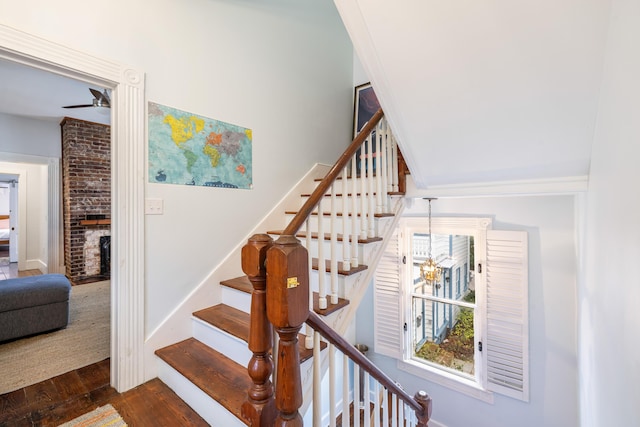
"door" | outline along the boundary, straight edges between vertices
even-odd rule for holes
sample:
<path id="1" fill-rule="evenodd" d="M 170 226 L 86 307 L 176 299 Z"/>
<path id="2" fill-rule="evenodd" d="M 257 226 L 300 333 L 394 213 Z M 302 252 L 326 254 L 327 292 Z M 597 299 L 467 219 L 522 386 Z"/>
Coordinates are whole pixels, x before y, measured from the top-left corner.
<path id="1" fill-rule="evenodd" d="M 11 263 L 18 262 L 18 196 L 19 186 L 17 180 L 12 180 L 9 188 L 10 206 L 10 238 L 9 257 Z"/>

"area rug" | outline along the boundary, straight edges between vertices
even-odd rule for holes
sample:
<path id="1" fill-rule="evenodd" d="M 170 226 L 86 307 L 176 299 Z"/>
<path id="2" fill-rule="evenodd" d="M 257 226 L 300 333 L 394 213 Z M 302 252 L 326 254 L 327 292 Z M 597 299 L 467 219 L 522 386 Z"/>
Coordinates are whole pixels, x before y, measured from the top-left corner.
<path id="1" fill-rule="evenodd" d="M 127 425 L 117 411 L 109 403 L 75 419 L 61 425 L 58 427 L 122 427 Z"/>
<path id="2" fill-rule="evenodd" d="M 0 395 L 103 360 L 110 357 L 110 281 L 103 281 L 72 287 L 70 303 L 70 321 L 67 328 L 2 344 L 0 344 L 0 366 L 2 370 L 0 377 Z"/>

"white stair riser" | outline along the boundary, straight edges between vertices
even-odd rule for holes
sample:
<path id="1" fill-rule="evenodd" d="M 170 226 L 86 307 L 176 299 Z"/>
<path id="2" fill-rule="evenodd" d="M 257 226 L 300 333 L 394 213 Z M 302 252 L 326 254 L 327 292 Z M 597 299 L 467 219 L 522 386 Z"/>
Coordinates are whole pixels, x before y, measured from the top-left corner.
<path id="1" fill-rule="evenodd" d="M 234 308 L 248 313 L 250 311 L 251 301 L 251 294 L 231 288 L 225 286 L 221 286 L 222 296 L 222 302 L 227 305 Z"/>
<path id="2" fill-rule="evenodd" d="M 183 400 L 201 416 L 210 425 L 230 427 L 247 427 L 244 423 L 182 375 L 165 362 L 158 358 L 158 376 L 168 386 Z"/>
<path id="3" fill-rule="evenodd" d="M 229 334 L 193 316 L 192 327 L 193 337 L 215 350 L 223 354 L 242 366 L 247 366 L 252 355 L 245 341 Z"/>

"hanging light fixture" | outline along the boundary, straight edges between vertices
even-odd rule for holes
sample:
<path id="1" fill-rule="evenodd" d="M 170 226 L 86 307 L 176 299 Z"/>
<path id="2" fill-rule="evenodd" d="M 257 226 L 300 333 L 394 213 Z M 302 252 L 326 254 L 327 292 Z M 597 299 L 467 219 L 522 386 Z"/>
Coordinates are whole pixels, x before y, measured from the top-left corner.
<path id="1" fill-rule="evenodd" d="M 424 280 L 429 284 L 439 283 L 441 278 L 441 274 L 442 270 L 439 264 L 433 259 L 432 254 L 432 242 L 431 219 L 431 201 L 436 199 L 431 198 L 427 198 L 429 205 L 428 219 L 429 221 L 429 250 L 427 259 L 420 265 L 420 277 Z"/>

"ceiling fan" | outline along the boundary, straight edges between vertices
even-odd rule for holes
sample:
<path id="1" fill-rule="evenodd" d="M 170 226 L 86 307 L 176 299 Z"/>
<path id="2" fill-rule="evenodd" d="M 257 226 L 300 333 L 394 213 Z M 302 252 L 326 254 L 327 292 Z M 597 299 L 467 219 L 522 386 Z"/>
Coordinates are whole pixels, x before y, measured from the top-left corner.
<path id="1" fill-rule="evenodd" d="M 110 108 L 110 101 L 109 94 L 106 88 L 103 92 L 90 88 L 89 87 L 89 91 L 93 94 L 94 98 L 92 101 L 92 104 L 72 105 L 67 106 L 63 106 L 63 108 L 74 108 L 95 107 L 99 107 Z"/>

